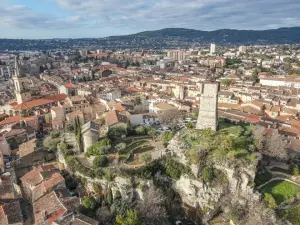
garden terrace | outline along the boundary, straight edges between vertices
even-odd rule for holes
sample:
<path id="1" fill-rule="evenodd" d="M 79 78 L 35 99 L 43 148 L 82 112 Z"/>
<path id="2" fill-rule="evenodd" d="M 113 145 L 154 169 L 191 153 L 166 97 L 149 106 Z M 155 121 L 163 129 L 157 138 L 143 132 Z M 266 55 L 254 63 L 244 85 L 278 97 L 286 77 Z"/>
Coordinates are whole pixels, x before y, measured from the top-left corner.
<path id="1" fill-rule="evenodd" d="M 265 185 L 262 189 L 262 193 L 267 193 L 271 194 L 274 198 L 278 206 L 279 205 L 284 204 L 294 200 L 295 196 L 300 193 L 300 184 L 298 187 L 297 185 L 287 181 L 283 181 L 281 180 L 279 181 L 273 181 Z"/>

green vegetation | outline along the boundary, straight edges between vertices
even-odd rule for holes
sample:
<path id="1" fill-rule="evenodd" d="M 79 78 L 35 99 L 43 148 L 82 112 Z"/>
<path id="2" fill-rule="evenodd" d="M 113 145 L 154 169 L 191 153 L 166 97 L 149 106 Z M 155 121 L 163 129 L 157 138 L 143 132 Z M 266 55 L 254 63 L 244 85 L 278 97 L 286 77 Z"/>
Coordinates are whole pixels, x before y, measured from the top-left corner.
<path id="1" fill-rule="evenodd" d="M 188 122 L 186 125 L 186 128 L 191 129 L 195 128 L 194 127 L 193 123 L 192 122 Z"/>
<path id="2" fill-rule="evenodd" d="M 132 153 L 133 150 L 138 148 L 139 147 L 140 147 L 145 144 L 149 143 L 147 139 L 142 139 L 135 141 L 128 145 L 127 145 L 125 149 L 120 151 L 121 154 L 125 154 Z"/>
<path id="3" fill-rule="evenodd" d="M 233 59 L 227 58 L 226 61 L 226 66 L 232 66 L 236 64 L 240 64 L 243 62 L 239 59 Z"/>
<path id="4" fill-rule="evenodd" d="M 95 209 L 97 204 L 94 198 L 90 196 L 84 196 L 82 199 L 82 205 L 87 209 L 95 210 L 93 209 Z"/>
<path id="5" fill-rule="evenodd" d="M 93 161 L 93 168 L 96 168 L 94 169 L 101 167 L 107 167 L 109 162 L 108 158 L 105 156 L 96 156 Z"/>
<path id="6" fill-rule="evenodd" d="M 167 132 L 163 132 L 160 136 L 162 140 L 165 147 L 167 147 L 167 144 L 168 146 L 170 140 L 174 137 L 174 132 L 170 131 L 165 131 Z"/>
<path id="7" fill-rule="evenodd" d="M 139 157 L 140 157 L 140 161 L 144 163 L 145 164 L 149 163 L 152 159 L 151 153 L 149 152 L 143 152 L 145 153 L 141 153 Z"/>
<path id="8" fill-rule="evenodd" d="M 293 207 L 286 210 L 282 210 L 278 212 L 279 216 L 287 219 L 293 224 L 296 225 L 300 225 L 300 206 L 295 206 L 297 207 Z"/>
<path id="9" fill-rule="evenodd" d="M 110 205 L 114 204 L 113 203 L 113 195 L 112 190 L 110 187 L 108 190 L 107 197 L 107 201 L 109 204 Z"/>
<path id="10" fill-rule="evenodd" d="M 65 129 L 66 129 L 67 132 L 71 132 L 70 133 L 75 131 L 75 128 L 73 124 L 67 124 Z"/>
<path id="11" fill-rule="evenodd" d="M 121 151 L 125 150 L 126 146 L 126 143 L 120 142 L 122 143 L 118 143 L 115 147 L 116 151 L 119 152 L 123 152 Z"/>
<path id="12" fill-rule="evenodd" d="M 100 194 L 102 190 L 102 188 L 100 184 L 94 183 L 92 185 L 94 193 L 96 194 Z"/>
<path id="13" fill-rule="evenodd" d="M 271 194 L 267 193 L 264 193 L 264 201 L 266 205 L 268 208 L 272 208 L 273 209 L 277 207 L 277 206 L 276 202 L 274 198 Z"/>
<path id="14" fill-rule="evenodd" d="M 124 216 L 122 215 L 117 215 L 116 220 L 116 224 L 119 225 L 141 225 L 143 224 L 141 220 L 136 211 L 132 210 L 128 210 Z"/>
<path id="15" fill-rule="evenodd" d="M 49 150 L 56 150 L 57 148 L 57 146 L 60 142 L 61 141 L 60 138 L 54 138 L 54 139 L 49 136 L 50 137 L 45 138 L 43 142 L 43 146 Z M 13 149 L 14 149 L 11 145 L 10 147 Z"/>
<path id="16" fill-rule="evenodd" d="M 127 126 L 125 125 L 121 125 L 123 126 L 118 126 L 109 128 L 107 135 L 108 137 L 112 139 L 121 138 L 125 136 L 126 138 L 127 132 Z"/>
<path id="17" fill-rule="evenodd" d="M 257 187 L 258 186 L 259 186 L 263 184 L 272 179 L 272 174 L 267 170 L 261 170 L 263 171 L 258 171 L 256 174 L 254 181 Z"/>
<path id="18" fill-rule="evenodd" d="M 190 168 L 178 162 L 171 158 L 167 158 L 163 157 L 163 158 L 155 160 L 154 160 L 146 165 L 141 167 L 137 169 L 121 169 L 120 174 L 122 176 L 129 177 L 136 176 L 143 179 L 152 179 L 155 175 L 155 174 L 159 172 L 160 173 L 166 175 L 175 180 L 179 179 L 181 175 L 186 174 L 192 175 L 191 174 Z"/>
<path id="19" fill-rule="evenodd" d="M 222 85 L 224 85 L 226 87 L 230 86 L 232 84 L 232 80 L 230 79 L 224 79 L 221 81 Z"/>
<path id="20" fill-rule="evenodd" d="M 206 167 L 203 168 L 201 174 L 202 179 L 205 183 L 209 183 L 213 180 L 215 176 L 214 173 L 214 169 L 211 167 L 206 166 Z"/>
<path id="21" fill-rule="evenodd" d="M 157 133 L 156 129 L 150 126 L 138 126 L 135 130 L 137 134 L 142 135 L 148 135 L 154 138 L 155 137 Z"/>
<path id="22" fill-rule="evenodd" d="M 111 149 L 111 143 L 110 139 L 106 138 L 105 138 L 100 141 L 96 142 L 93 146 L 89 147 L 87 152 L 86 155 L 87 157 L 94 156 L 98 156 L 103 154 L 107 154 L 109 149 Z"/>
<path id="23" fill-rule="evenodd" d="M 300 187 L 294 184 L 287 181 L 273 181 L 263 187 L 262 192 L 271 194 L 274 198 L 276 202 L 277 205 L 279 205 L 287 202 L 292 199 L 296 196 L 296 194 L 300 192 Z"/>
<path id="24" fill-rule="evenodd" d="M 217 133 L 209 129 L 205 130 L 185 130 L 181 132 L 180 137 L 181 143 L 183 144 L 184 148 L 188 150 L 186 153 L 191 163 L 195 163 L 196 164 L 200 162 L 205 165 L 207 160 L 213 159 L 219 161 L 228 161 L 240 163 L 248 162 L 252 162 L 256 156 L 253 151 L 255 148 L 253 142 L 254 142 L 249 128 L 247 126 L 243 126 L 228 124 L 221 124 L 221 128 Z"/>

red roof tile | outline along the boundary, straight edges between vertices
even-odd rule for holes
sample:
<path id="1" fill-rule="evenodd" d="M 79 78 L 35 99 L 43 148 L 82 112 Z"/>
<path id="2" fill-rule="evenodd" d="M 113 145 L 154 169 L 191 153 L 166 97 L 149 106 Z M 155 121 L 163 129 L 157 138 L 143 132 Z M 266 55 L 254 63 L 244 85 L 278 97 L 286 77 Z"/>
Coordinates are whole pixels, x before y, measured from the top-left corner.
<path id="1" fill-rule="evenodd" d="M 74 85 L 70 83 L 69 83 L 65 85 L 64 85 L 67 89 L 71 89 L 74 88 Z"/>
<path id="2" fill-rule="evenodd" d="M 35 107 L 44 105 L 55 102 L 63 100 L 67 97 L 65 94 L 58 94 L 58 95 L 46 97 L 41 99 L 31 100 L 33 101 L 24 102 L 13 107 L 14 110 L 19 111 L 30 109 Z"/>

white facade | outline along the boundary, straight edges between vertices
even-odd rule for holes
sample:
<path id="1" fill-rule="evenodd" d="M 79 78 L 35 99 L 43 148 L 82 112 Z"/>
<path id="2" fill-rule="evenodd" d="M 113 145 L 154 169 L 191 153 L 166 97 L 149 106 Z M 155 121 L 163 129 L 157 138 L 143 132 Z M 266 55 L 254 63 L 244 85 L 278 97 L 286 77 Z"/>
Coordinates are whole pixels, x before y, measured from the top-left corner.
<path id="1" fill-rule="evenodd" d="M 214 54 L 216 50 L 216 45 L 215 44 L 211 44 L 210 47 L 210 54 Z"/>
<path id="2" fill-rule="evenodd" d="M 147 114 L 133 114 L 135 115 L 130 115 L 130 121 L 131 125 L 149 124 L 153 123 L 154 122 L 159 121 L 159 120 L 156 116 Z"/>
<path id="3" fill-rule="evenodd" d="M 268 86 L 280 86 L 289 87 L 300 88 L 300 79 L 299 81 L 293 80 L 286 80 L 282 78 L 277 80 L 273 79 L 262 79 L 264 78 L 260 79 L 260 84 Z"/>

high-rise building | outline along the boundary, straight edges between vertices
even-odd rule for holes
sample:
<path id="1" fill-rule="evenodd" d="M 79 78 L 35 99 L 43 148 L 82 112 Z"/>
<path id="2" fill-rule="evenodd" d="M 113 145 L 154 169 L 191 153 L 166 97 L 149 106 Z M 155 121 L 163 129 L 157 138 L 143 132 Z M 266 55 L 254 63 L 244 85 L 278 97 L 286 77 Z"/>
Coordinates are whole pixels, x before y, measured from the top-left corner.
<path id="1" fill-rule="evenodd" d="M 175 50 L 171 50 L 173 51 L 168 51 L 167 55 L 170 59 L 171 58 L 181 61 L 186 59 L 186 55 L 185 51 Z"/>
<path id="2" fill-rule="evenodd" d="M 200 101 L 200 105 L 198 118 L 196 126 L 196 129 L 211 129 L 215 131 L 217 130 L 218 122 L 218 111 L 217 107 L 218 105 L 218 101 L 219 83 L 215 82 L 205 82 L 207 83 L 202 83 L 200 88 L 201 92 Z"/>
<path id="3" fill-rule="evenodd" d="M 248 47 L 246 46 L 239 46 L 239 52 L 241 53 L 245 53 L 247 51 Z"/>
<path id="4" fill-rule="evenodd" d="M 215 54 L 216 50 L 216 45 L 215 44 L 211 44 L 210 47 L 210 54 Z"/>

